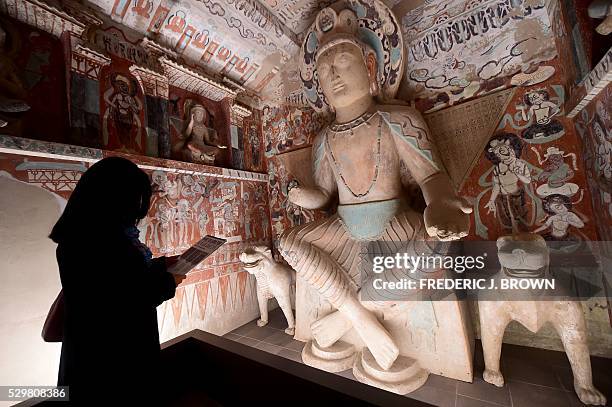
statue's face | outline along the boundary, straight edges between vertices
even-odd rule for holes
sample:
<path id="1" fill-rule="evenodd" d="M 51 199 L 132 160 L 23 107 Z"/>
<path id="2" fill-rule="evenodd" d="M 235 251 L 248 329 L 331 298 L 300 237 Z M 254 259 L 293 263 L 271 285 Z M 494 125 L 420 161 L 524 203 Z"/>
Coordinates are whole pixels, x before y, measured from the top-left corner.
<path id="1" fill-rule="evenodd" d="M 195 121 L 199 123 L 203 122 L 205 115 L 205 113 L 203 109 L 197 108 L 195 109 L 194 110 L 194 117 Z"/>
<path id="2" fill-rule="evenodd" d="M 363 57 L 361 49 L 356 45 L 348 43 L 341 43 L 331 48 L 320 55 L 316 61 L 319 81 L 326 98 L 329 104 L 334 107 L 341 107 L 350 105 L 357 100 L 370 95 L 370 80 L 367 67 Z"/>

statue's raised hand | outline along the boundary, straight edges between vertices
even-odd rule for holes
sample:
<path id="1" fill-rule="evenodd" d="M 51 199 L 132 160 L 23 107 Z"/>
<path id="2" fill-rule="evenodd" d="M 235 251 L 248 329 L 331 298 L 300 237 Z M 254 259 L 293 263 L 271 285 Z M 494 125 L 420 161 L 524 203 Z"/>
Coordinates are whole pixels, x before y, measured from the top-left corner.
<path id="1" fill-rule="evenodd" d="M 464 199 L 457 196 L 452 197 L 447 197 L 437 200 L 431 201 L 424 212 L 424 220 L 427 232 L 430 236 L 435 237 L 443 241 L 454 240 L 467 236 L 469 229 L 470 222 L 469 215 L 472 211 L 471 205 Z"/>

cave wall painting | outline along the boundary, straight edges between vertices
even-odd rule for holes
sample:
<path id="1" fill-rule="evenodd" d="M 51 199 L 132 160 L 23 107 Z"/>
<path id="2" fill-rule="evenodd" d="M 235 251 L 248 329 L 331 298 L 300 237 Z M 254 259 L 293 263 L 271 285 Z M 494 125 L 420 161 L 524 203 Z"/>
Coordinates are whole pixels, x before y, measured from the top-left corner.
<path id="1" fill-rule="evenodd" d="M 154 192 L 149 213 L 139 224 L 140 239 L 149 246 L 155 256 L 179 254 L 205 234 L 210 234 L 226 238 L 228 242 L 187 275 L 186 279 L 177 289 L 176 296 L 158 307 L 160 338 L 163 342 L 195 328 L 219 334 L 228 332 L 256 317 L 258 311 L 254 278 L 244 271 L 238 256 L 247 245 L 261 244 L 269 246 L 271 234 L 268 216 L 267 184 L 265 178 L 255 177 L 243 172 L 240 177 L 230 177 L 220 168 L 179 163 L 181 173 L 170 166 L 173 162 L 154 158 L 135 158 L 127 154 L 80 147 L 68 148 L 56 144 L 37 141 L 33 142 L 0 135 L 0 146 L 12 152 L 0 154 L 0 174 L 46 189 L 64 199 L 68 199 L 82 173 L 91 165 L 88 161 L 108 156 L 122 156 L 146 167 L 145 171 L 150 177 Z M 73 156 L 73 160 L 58 160 L 56 155 Z M 35 156 L 19 154 L 22 149 Z M 49 157 L 38 157 L 42 153 Z"/>
<path id="2" fill-rule="evenodd" d="M 266 164 L 264 158 L 264 138 L 262 126 L 262 111 L 253 108 L 251 115 L 242 119 L 242 121 L 232 125 L 232 167 L 238 169 L 244 169 L 249 171 L 262 172 L 266 170 Z"/>
<path id="3" fill-rule="evenodd" d="M 147 134 L 146 130 L 144 96 L 143 91 L 138 81 L 129 71 L 129 63 L 123 60 L 116 59 L 113 63 L 102 70 L 100 81 L 100 110 L 102 145 L 104 149 L 112 150 L 141 155 L 147 155 Z"/>
<path id="4" fill-rule="evenodd" d="M 470 239 L 493 240 L 502 235 L 511 233 L 513 229 L 541 234 L 548 240 L 597 240 L 584 163 L 580 158 L 579 141 L 571 120 L 566 118 L 564 109 L 566 100 L 564 88 L 559 83 L 562 74 L 557 73 L 550 80 L 530 87 L 518 88 L 495 132 L 486 145 L 480 158 L 460 192 L 473 200 L 474 212 Z"/>
<path id="5" fill-rule="evenodd" d="M 584 160 L 588 177 L 589 187 L 591 191 L 595 218 L 601 240 L 612 241 L 612 193 L 612 85 L 608 83 L 606 87 L 593 99 L 589 103 L 578 115 L 575 122 L 576 129 L 582 140 Z M 609 254 L 612 257 L 612 250 Z"/>
<path id="6" fill-rule="evenodd" d="M 282 232 L 292 227 L 326 216 L 323 211 L 306 210 L 289 202 L 287 198 L 289 184 L 296 181 L 295 175 L 290 172 L 284 162 L 282 155 L 305 149 L 306 157 L 302 157 L 304 166 L 310 169 L 311 163 L 309 157 L 310 147 L 314 138 L 325 123 L 326 118 L 310 109 L 304 109 L 284 104 L 279 106 L 265 106 L 262 112 L 262 124 L 264 136 L 266 164 L 269 177 L 270 216 L 273 244 L 277 248 L 279 238 Z"/>
<path id="7" fill-rule="evenodd" d="M 521 71 L 530 72 L 536 69 L 538 65 L 555 57 L 557 53 L 548 10 L 543 0 L 528 1 L 492 0 L 477 2 L 467 2 L 462 0 L 426 2 L 404 14 L 400 2 L 393 10 L 401 16 L 407 60 L 405 78 L 399 93 L 402 99 L 416 99 L 420 111 L 435 110 L 467 98 L 483 94 L 509 85 L 510 76 Z"/>
<path id="8" fill-rule="evenodd" d="M 136 33 L 155 39 L 161 45 L 175 52 L 188 64 L 195 67 L 201 67 L 214 74 L 222 74 L 252 90 L 261 89 L 267 85 L 276 72 L 278 66 L 296 52 L 298 47 L 296 35 L 284 27 L 279 19 L 257 1 L 252 0 L 221 3 L 210 0 L 199 0 L 195 2 L 183 2 L 174 4 L 144 0 L 132 2 L 121 0 L 92 0 L 91 3 L 101 8 L 114 22 L 122 24 L 130 28 Z M 99 41 L 109 41 L 109 37 L 112 33 L 101 32 Z M 108 27 L 111 22 L 107 21 L 104 28 Z M 137 58 L 146 57 L 133 54 Z"/>

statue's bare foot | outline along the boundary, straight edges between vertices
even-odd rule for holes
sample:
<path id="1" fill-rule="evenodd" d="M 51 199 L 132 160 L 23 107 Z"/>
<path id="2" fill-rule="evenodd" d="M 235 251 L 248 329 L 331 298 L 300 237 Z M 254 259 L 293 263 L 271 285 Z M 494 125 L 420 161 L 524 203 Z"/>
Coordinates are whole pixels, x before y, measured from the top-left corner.
<path id="1" fill-rule="evenodd" d="M 311 330 L 318 345 L 322 347 L 328 347 L 332 345 L 342 337 L 347 332 L 353 327 L 349 319 L 340 312 L 336 311 L 321 318 L 311 324 Z"/>
<path id="2" fill-rule="evenodd" d="M 606 397 L 592 385 L 585 386 L 581 386 L 575 382 L 574 387 L 577 395 L 581 402 L 588 405 L 606 405 Z"/>
<path id="3" fill-rule="evenodd" d="M 268 324 L 268 321 L 266 320 L 259 319 L 258 321 L 257 319 L 257 323 L 256 321 L 258 327 L 262 327 Z"/>
<path id="4" fill-rule="evenodd" d="M 399 354 L 399 349 L 389 334 L 380 323 L 374 314 L 367 310 L 357 301 L 354 302 L 350 301 L 342 311 L 350 320 L 353 326 L 370 351 L 381 368 L 388 370 L 396 360 Z"/>
<path id="5" fill-rule="evenodd" d="M 295 328 L 293 327 L 289 327 L 285 329 L 284 332 L 289 335 L 293 336 L 295 333 Z"/>
<path id="6" fill-rule="evenodd" d="M 483 372 L 483 380 L 498 387 L 502 387 L 504 384 L 504 380 L 503 376 L 500 371 L 495 371 L 487 369 Z"/>

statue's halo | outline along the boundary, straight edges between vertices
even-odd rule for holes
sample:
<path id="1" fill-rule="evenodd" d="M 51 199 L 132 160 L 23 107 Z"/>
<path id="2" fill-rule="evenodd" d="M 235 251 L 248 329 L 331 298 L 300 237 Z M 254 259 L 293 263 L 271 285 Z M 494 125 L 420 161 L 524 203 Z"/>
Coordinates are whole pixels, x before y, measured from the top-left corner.
<path id="1" fill-rule="evenodd" d="M 309 104 L 317 111 L 323 112 L 328 111 L 329 107 L 319 83 L 315 59 L 322 35 L 321 30 L 317 25 L 320 16 L 331 8 L 339 14 L 343 9 L 351 9 L 357 17 L 357 40 L 368 45 L 376 52 L 378 67 L 378 73 L 377 77 L 382 100 L 390 100 L 394 99 L 399 87 L 404 71 L 404 55 L 403 40 L 399 23 L 392 11 L 383 3 L 379 0 L 347 0 L 337 2 L 325 9 L 321 10 L 306 33 L 301 49 L 300 64 L 300 76 L 302 81 L 304 95 Z M 329 24 L 327 18 L 324 22 Z"/>

